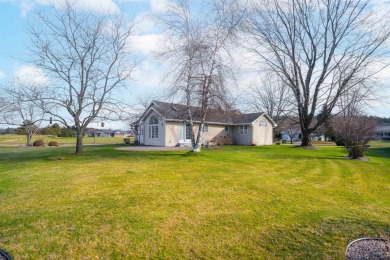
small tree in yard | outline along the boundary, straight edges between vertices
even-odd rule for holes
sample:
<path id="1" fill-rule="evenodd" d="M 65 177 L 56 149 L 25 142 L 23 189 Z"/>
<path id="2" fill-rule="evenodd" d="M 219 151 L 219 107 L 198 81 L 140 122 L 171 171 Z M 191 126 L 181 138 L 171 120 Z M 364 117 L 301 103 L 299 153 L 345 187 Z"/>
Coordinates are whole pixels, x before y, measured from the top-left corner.
<path id="1" fill-rule="evenodd" d="M 44 92 L 31 98 L 47 113 L 57 118 L 57 120 L 67 127 L 75 127 L 77 140 L 76 145 L 76 154 L 81 154 L 83 149 L 83 139 L 84 133 L 90 123 L 95 119 L 102 116 L 102 111 L 109 111 L 109 107 L 114 106 L 117 102 L 114 98 L 115 92 L 120 87 L 125 85 L 135 66 L 134 56 L 131 55 L 130 40 L 133 24 L 125 20 L 123 15 L 116 13 L 100 13 L 84 11 L 80 9 L 73 3 L 67 0 L 63 5 L 52 4 L 50 13 L 37 13 L 35 26 L 29 28 L 31 43 L 31 63 L 38 68 L 45 72 L 49 82 Z"/>
<path id="2" fill-rule="evenodd" d="M 354 114 L 346 116 L 340 116 L 333 119 L 333 126 L 336 136 L 342 140 L 345 146 L 348 151 L 349 157 L 356 159 L 360 157 L 364 157 L 365 152 L 368 146 L 368 142 L 373 139 L 375 129 L 377 125 L 377 120 L 371 117 L 366 116 L 362 114 Z"/>
<path id="3" fill-rule="evenodd" d="M 167 12 L 158 19 L 164 27 L 168 39 L 166 48 L 160 55 L 161 59 L 168 62 L 171 66 L 172 87 L 169 93 L 174 97 L 178 96 L 187 105 L 188 121 L 191 126 L 192 151 L 200 153 L 202 135 L 206 118 L 211 108 L 224 107 L 228 104 L 229 91 L 227 85 L 228 80 L 234 81 L 234 72 L 231 65 L 234 61 L 231 49 L 236 46 L 233 41 L 238 25 L 242 19 L 243 13 L 240 9 L 238 1 L 226 0 L 202 1 L 198 2 L 186 0 L 177 0 L 172 2 Z M 195 115 L 200 122 L 197 136 L 195 136 L 194 121 Z M 199 107 L 195 114 L 193 110 L 194 106 Z"/>
<path id="4" fill-rule="evenodd" d="M 368 142 L 374 138 L 374 132 L 378 122 L 377 118 L 370 117 L 361 112 L 364 100 L 359 96 L 361 92 L 349 92 L 342 96 L 338 105 L 341 112 L 339 115 L 333 118 L 331 125 L 337 141 L 343 144 L 347 148 L 350 158 L 356 159 L 360 157 L 364 157 Z"/>
<path id="5" fill-rule="evenodd" d="M 287 133 L 290 139 L 290 143 L 293 144 L 293 138 L 298 134 L 299 134 L 300 131 L 298 127 L 291 126 L 287 131 Z"/>
<path id="6" fill-rule="evenodd" d="M 279 122 L 281 123 L 277 126 L 279 127 L 281 131 L 285 132 L 288 136 L 291 144 L 293 143 L 293 139 L 296 135 L 300 133 L 300 130 L 298 118 L 295 118 L 292 116 L 288 117 L 283 117 Z"/>
<path id="7" fill-rule="evenodd" d="M 26 136 L 26 146 L 31 146 L 32 145 L 31 141 L 34 134 L 39 130 L 39 126 L 44 118 L 45 112 L 37 106 L 30 98 L 31 90 L 34 90 L 35 93 L 39 93 L 41 91 L 41 87 L 33 84 L 29 85 L 28 88 L 26 87 L 17 80 L 12 81 L 14 82 L 9 83 L 9 86 L 2 86 L 1 90 L 3 97 L 4 105 L 2 106 L 0 116 L 1 116 L 0 121 L 7 124 L 12 125 L 19 125 L 19 134 L 22 134 Z"/>

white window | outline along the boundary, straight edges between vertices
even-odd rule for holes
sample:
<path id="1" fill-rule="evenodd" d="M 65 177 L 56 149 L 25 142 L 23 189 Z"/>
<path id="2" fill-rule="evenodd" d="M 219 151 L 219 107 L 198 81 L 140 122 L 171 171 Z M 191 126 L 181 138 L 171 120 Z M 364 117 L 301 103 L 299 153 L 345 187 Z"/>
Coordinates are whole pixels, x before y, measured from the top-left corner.
<path id="1" fill-rule="evenodd" d="M 142 125 L 139 126 L 139 131 L 140 135 L 144 135 L 144 126 Z"/>
<path id="2" fill-rule="evenodd" d="M 190 124 L 186 124 L 185 137 L 185 139 L 190 140 L 191 140 L 191 137 L 192 129 Z"/>
<path id="3" fill-rule="evenodd" d="M 158 138 L 158 121 L 157 117 L 153 116 L 152 116 L 149 121 L 149 138 L 156 139 Z"/>
<path id="4" fill-rule="evenodd" d="M 189 142 L 191 139 L 192 133 L 192 129 L 190 124 L 186 124 L 184 123 L 179 125 L 179 133 L 180 139 L 179 137 L 179 142 Z"/>
<path id="5" fill-rule="evenodd" d="M 240 126 L 240 134 L 248 134 L 248 126 L 244 125 L 246 126 Z"/>
<path id="6" fill-rule="evenodd" d="M 149 138 L 155 139 L 158 138 L 158 125 L 151 125 L 153 126 L 149 126 Z"/>
<path id="7" fill-rule="evenodd" d="M 263 119 L 261 120 L 260 121 L 259 126 L 267 126 L 267 121 Z"/>
<path id="8" fill-rule="evenodd" d="M 224 131 L 227 132 L 229 131 L 229 126 L 225 126 Z"/>
<path id="9" fill-rule="evenodd" d="M 203 132 L 208 132 L 208 124 L 204 124 L 203 128 Z"/>

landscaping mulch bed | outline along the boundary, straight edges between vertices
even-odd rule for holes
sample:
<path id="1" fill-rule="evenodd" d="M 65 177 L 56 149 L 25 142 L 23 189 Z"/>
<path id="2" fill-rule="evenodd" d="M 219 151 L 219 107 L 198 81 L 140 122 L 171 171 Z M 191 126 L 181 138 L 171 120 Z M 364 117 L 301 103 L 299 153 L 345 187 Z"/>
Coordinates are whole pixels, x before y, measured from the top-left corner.
<path id="1" fill-rule="evenodd" d="M 381 260 L 390 260 L 390 246 L 389 242 L 383 239 L 377 239 L 374 238 L 370 239 L 362 239 L 351 242 L 347 248 L 346 253 L 346 259 L 349 260 L 372 259 Z"/>

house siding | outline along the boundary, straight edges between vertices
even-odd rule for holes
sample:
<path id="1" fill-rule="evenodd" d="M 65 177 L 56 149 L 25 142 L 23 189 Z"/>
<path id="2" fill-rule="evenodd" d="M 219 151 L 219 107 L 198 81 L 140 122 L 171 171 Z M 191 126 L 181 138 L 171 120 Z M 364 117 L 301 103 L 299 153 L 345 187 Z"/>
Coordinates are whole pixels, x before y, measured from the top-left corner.
<path id="1" fill-rule="evenodd" d="M 219 125 L 207 124 L 208 126 L 208 132 L 203 132 L 202 137 L 202 141 L 200 142 L 204 144 L 212 142 L 215 137 L 222 137 L 226 136 L 230 138 L 231 138 L 231 131 L 227 132 L 224 131 L 225 126 L 223 125 Z M 196 124 L 195 127 L 195 137 L 197 136 L 199 129 L 199 124 Z M 229 127 L 229 131 L 230 129 L 232 127 Z"/>
<path id="2" fill-rule="evenodd" d="M 239 145 L 251 145 L 253 142 L 253 127 L 249 125 L 248 126 L 248 133 L 246 134 L 240 134 L 240 126 L 234 126 L 233 129 L 233 143 Z"/>
<path id="3" fill-rule="evenodd" d="M 252 144 L 259 145 L 271 145 L 273 142 L 273 129 L 272 124 L 266 117 L 262 116 L 261 116 L 252 123 L 252 138 L 253 136 Z M 261 120 L 265 120 L 268 124 L 265 126 L 260 125 Z"/>
<path id="4" fill-rule="evenodd" d="M 232 126 L 229 126 L 229 131 L 225 132 L 225 126 L 223 125 L 208 124 L 208 132 L 203 132 L 202 137 L 201 143 L 208 143 L 212 141 L 214 137 L 222 137 L 226 136 L 230 138 L 231 138 L 232 134 Z M 165 146 L 177 146 L 179 143 L 179 126 L 183 123 L 179 122 L 168 122 L 170 121 L 166 122 L 165 133 Z M 196 138 L 199 131 L 199 128 L 200 124 L 194 124 L 194 126 L 195 138 Z"/>
<path id="5" fill-rule="evenodd" d="M 167 121 L 165 125 L 165 146 L 177 146 L 179 142 L 179 125 L 182 123 L 176 122 L 171 122 Z"/>

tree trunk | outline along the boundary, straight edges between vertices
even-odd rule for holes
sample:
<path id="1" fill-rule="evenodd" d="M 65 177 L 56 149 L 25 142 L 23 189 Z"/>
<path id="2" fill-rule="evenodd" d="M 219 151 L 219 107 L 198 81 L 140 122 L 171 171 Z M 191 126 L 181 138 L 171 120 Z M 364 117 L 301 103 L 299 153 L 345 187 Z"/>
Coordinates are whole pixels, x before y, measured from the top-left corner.
<path id="1" fill-rule="evenodd" d="M 83 131 L 77 131 L 77 134 L 76 139 L 77 137 L 76 144 L 76 153 L 77 155 L 81 155 L 83 152 Z"/>
<path id="2" fill-rule="evenodd" d="M 305 147 L 312 146 L 311 141 L 310 134 L 312 133 L 306 130 L 304 131 L 302 131 L 302 140 L 301 147 Z"/>
<path id="3" fill-rule="evenodd" d="M 204 123 L 201 123 L 199 127 L 199 129 L 195 143 L 194 143 L 192 151 L 195 152 L 201 152 L 201 142 L 200 144 L 201 140 L 204 126 Z"/>
<path id="4" fill-rule="evenodd" d="M 31 143 L 32 135 L 31 134 L 27 132 L 26 135 L 26 146 L 31 146 L 32 144 Z"/>
<path id="5" fill-rule="evenodd" d="M 290 143 L 293 144 L 293 137 L 290 137 Z"/>

